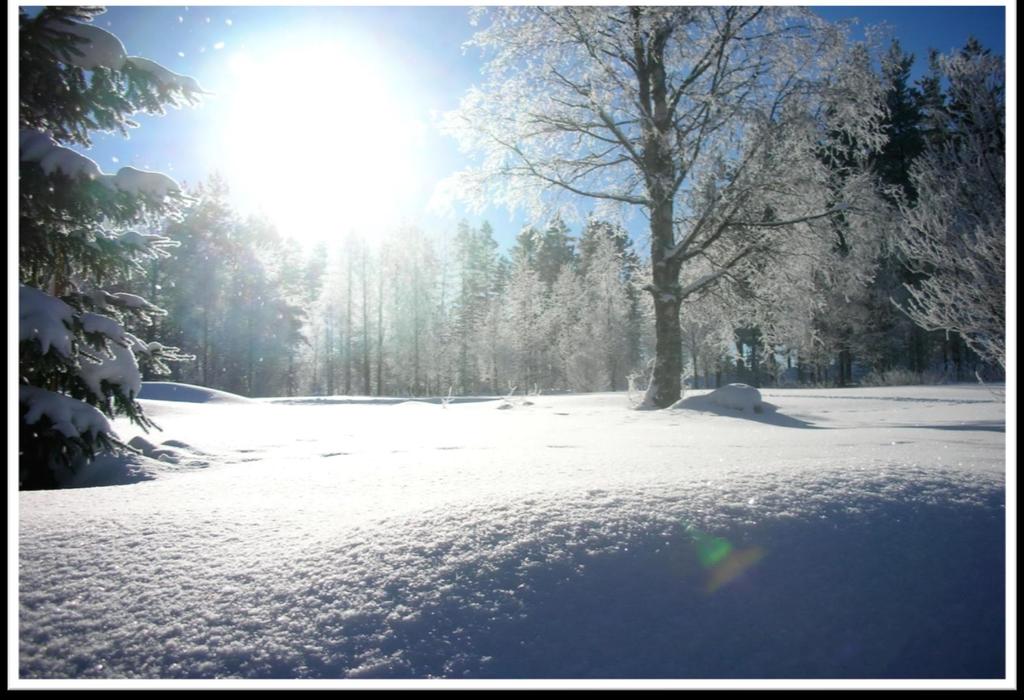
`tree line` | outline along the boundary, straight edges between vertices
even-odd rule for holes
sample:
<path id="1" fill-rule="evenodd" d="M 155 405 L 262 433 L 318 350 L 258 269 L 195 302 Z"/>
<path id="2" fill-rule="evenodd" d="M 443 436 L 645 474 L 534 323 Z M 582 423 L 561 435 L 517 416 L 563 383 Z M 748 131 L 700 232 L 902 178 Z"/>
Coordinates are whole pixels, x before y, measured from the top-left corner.
<path id="1" fill-rule="evenodd" d="M 522 229 L 508 253 L 501 252 L 490 225 L 462 222 L 447 236 L 431 236 L 412 224 L 372 236 L 342 235 L 334 243 L 319 242 L 307 250 L 280 236 L 267 221 L 243 217 L 230 210 L 226 185 L 216 177 L 188 191 L 193 203 L 181 220 L 169 224 L 163 233 L 180 244 L 171 257 L 154 260 L 123 289 L 142 292 L 167 312 L 149 332 L 158 342 L 179 347 L 194 358 L 173 367 L 169 378 L 253 396 L 506 394 L 510 392 L 624 390 L 650 354 L 640 290 L 642 265 L 624 228 L 600 220 L 588 220 L 576 238 L 561 219 Z"/>
<path id="2" fill-rule="evenodd" d="M 194 354 L 195 362 L 174 365 L 172 378 L 254 396 L 503 394 L 512 391 L 600 391 L 647 385 L 655 352 L 653 312 L 645 291 L 651 284 L 650 263 L 620 224 L 589 217 L 576 233 L 560 218 L 522 230 L 509 251 L 501 252 L 488 222 L 475 227 L 464 221 L 445 235 L 430 235 L 412 225 L 363 237 L 343 234 L 308 251 L 280 237 L 268 222 L 240 217 L 229 209 L 226 185 L 215 177 L 192 192 L 195 203 L 182 221 L 170 224 L 162 233 L 181 244 L 172 257 L 153 260 L 140 287 L 170 314 L 158 320 L 156 338 Z M 714 387 L 733 380 L 761 386 L 823 384 L 846 386 L 864 382 L 964 380 L 1001 376 L 999 363 L 983 356 L 960 332 L 928 327 L 906 310 L 926 273 L 919 258 L 902 254 L 900 208 L 915 213 L 922 155 L 943 149 L 964 131 L 965 108 L 945 85 L 939 55 L 930 55 L 928 72 L 914 84 L 910 79 L 914 59 L 894 41 L 881 59 L 878 75 L 886 108 L 880 127 L 887 140 L 868 160 L 875 212 L 832 213 L 767 243 L 680 303 L 681 382 L 693 387 Z M 714 265 L 694 263 L 680 278 L 684 288 L 715 274 Z M 972 39 L 957 55 L 961 63 L 990 59 L 990 53 Z M 828 185 L 837 193 L 850 185 L 839 170 Z"/>

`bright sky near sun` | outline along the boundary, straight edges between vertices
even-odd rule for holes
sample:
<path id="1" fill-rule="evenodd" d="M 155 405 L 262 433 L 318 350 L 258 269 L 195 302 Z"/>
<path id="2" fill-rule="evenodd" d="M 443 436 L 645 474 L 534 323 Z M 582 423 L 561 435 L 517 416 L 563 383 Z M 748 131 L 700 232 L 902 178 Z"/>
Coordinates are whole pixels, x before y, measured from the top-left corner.
<path id="1" fill-rule="evenodd" d="M 191 185 L 218 171 L 230 186 L 234 206 L 243 213 L 264 213 L 275 221 L 282 233 L 302 241 L 328 240 L 354 230 L 368 236 L 407 220 L 439 233 L 467 214 L 460 206 L 447 214 L 427 209 L 437 182 L 469 163 L 452 140 L 437 131 L 438 115 L 456 107 L 463 92 L 479 79 L 480 55 L 461 46 L 473 35 L 466 7 L 378 7 L 114 6 L 96 22 L 119 36 L 130 54 L 151 57 L 174 71 L 194 76 L 211 93 L 198 108 L 173 111 L 162 117 L 142 117 L 128 142 L 118 135 L 99 135 L 90 154 L 107 172 L 126 164 L 162 171 Z M 946 51 L 960 47 L 972 33 L 997 53 L 1004 53 L 1004 7 L 825 7 L 819 10 L 827 19 L 861 18 L 866 25 L 886 21 L 907 50 L 918 54 L 917 72 L 925 67 L 928 47 Z M 521 214 L 489 209 L 482 215 L 493 223 L 499 241 L 507 247 L 524 221 Z"/>
<path id="2" fill-rule="evenodd" d="M 395 217 L 414 215 L 409 206 L 422 197 L 426 172 L 422 145 L 426 126 L 404 92 L 393 91 L 395 68 L 358 38 L 346 37 L 340 41 L 316 37 L 302 43 L 274 42 L 232 52 L 227 61 L 229 78 L 224 93 L 227 109 L 219 132 L 225 177 L 242 200 L 261 208 L 298 238 L 318 238 L 335 233 L 342 226 L 366 232 L 376 226 L 395 224 Z"/>

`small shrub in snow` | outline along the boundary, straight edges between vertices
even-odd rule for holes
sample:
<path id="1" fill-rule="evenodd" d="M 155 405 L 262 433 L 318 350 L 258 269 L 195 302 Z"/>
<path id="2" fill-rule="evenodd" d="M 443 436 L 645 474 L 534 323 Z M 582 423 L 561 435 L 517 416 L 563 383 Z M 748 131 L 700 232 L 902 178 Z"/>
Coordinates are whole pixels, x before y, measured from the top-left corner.
<path id="1" fill-rule="evenodd" d="M 932 385 L 946 383 L 947 379 L 945 375 L 934 371 L 916 372 L 906 369 L 899 368 L 887 371 L 872 371 L 860 380 L 862 385 L 876 387 L 887 386 Z"/>

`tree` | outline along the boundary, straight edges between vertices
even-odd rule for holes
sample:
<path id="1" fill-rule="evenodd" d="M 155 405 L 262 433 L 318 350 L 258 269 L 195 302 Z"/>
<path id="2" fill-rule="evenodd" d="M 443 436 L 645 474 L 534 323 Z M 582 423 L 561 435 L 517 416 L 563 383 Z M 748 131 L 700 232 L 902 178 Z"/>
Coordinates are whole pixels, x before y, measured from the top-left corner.
<path id="1" fill-rule="evenodd" d="M 916 195 L 916 203 L 905 196 L 899 204 L 902 216 L 896 243 L 901 256 L 911 270 L 921 276 L 918 282 L 906 285 L 910 296 L 902 309 L 925 330 L 943 330 L 960 334 L 968 345 L 984 359 L 1005 369 L 1005 136 L 1004 67 L 1002 59 L 971 45 L 959 54 L 937 57 L 937 66 L 948 82 L 948 104 L 934 109 L 931 116 L 943 138 L 930 140 L 910 170 L 910 184 Z"/>
<path id="2" fill-rule="evenodd" d="M 525 257 L 519 257 L 513 264 L 507 285 L 507 314 L 512 365 L 508 379 L 510 384 L 527 391 L 540 386 L 547 378 L 545 366 L 551 338 L 547 331 L 548 307 L 548 294 L 538 273 L 529 264 Z"/>
<path id="3" fill-rule="evenodd" d="M 192 205 L 179 220 L 171 221 L 166 228 L 166 234 L 178 244 L 174 255 L 151 266 L 148 276 L 165 278 L 168 283 L 160 285 L 158 302 L 170 313 L 157 327 L 159 338 L 185 348 L 196 357 L 196 362 L 180 367 L 175 373 L 176 380 L 193 382 L 206 386 L 220 385 L 223 362 L 215 347 L 219 325 L 217 320 L 225 314 L 225 291 L 230 271 L 228 261 L 232 261 L 239 250 L 235 243 L 233 234 L 239 222 L 227 203 L 228 190 L 225 182 L 217 175 L 189 190 Z"/>
<path id="4" fill-rule="evenodd" d="M 458 346 L 458 360 L 457 387 L 460 393 L 471 393 L 479 390 L 479 373 L 478 348 L 481 344 L 480 330 L 486 310 L 494 269 L 497 264 L 497 244 L 493 238 L 493 230 L 486 222 L 477 230 L 464 221 L 459 224 L 455 240 L 459 280 L 459 286 L 454 305 L 454 332 Z"/>
<path id="5" fill-rule="evenodd" d="M 116 291 L 116 284 L 144 270 L 146 264 L 166 254 L 174 242 L 152 231 L 159 218 L 176 212 L 184 202 L 177 184 L 165 175 L 125 167 L 113 176 L 67 145 L 90 146 L 90 132 L 99 129 L 127 132 L 133 112 L 162 113 L 165 106 L 194 102 L 202 91 L 192 78 L 177 75 L 145 58 L 127 56 L 120 39 L 91 23 L 104 9 L 96 7 L 47 7 L 31 17 L 24 9 L 19 12 L 19 130 L 19 330 L 20 486 L 30 488 L 57 486 L 60 474 L 100 451 L 119 444 L 107 419 L 121 413 L 144 428 L 152 426 L 136 399 L 141 386 L 140 364 L 148 363 L 157 372 L 167 372 L 165 361 L 182 358 L 177 349 L 146 342 L 125 329 L 126 323 L 146 324 L 165 312 L 138 295 Z"/>
<path id="6" fill-rule="evenodd" d="M 629 365 L 632 335 L 631 320 L 631 281 L 616 239 L 606 235 L 597 237 L 589 258 L 585 273 L 582 277 L 583 289 L 587 291 L 583 298 L 581 321 L 583 334 L 577 346 L 577 351 L 595 353 L 597 374 L 589 382 L 591 390 L 613 390 L 625 389 L 627 373 L 634 368 Z"/>
<path id="7" fill-rule="evenodd" d="M 446 123 L 465 148 L 483 154 L 483 165 L 459 174 L 451 184 L 470 197 L 541 209 L 553 199 L 580 197 L 615 207 L 639 207 L 650 222 L 651 296 L 655 312 L 656 356 L 645 407 L 666 407 L 680 398 L 682 362 L 679 312 L 681 301 L 715 283 L 751 254 L 767 249 L 781 233 L 832 213 L 827 207 L 828 164 L 819 160 L 820 151 L 848 151 L 851 143 L 868 150 L 879 146 L 880 89 L 864 54 L 851 52 L 842 27 L 826 23 L 804 7 L 520 7 L 491 9 L 491 24 L 476 34 L 474 44 L 491 53 L 483 87 L 472 89 Z M 709 272 L 686 286 L 679 284 L 681 270 L 697 261 L 709 262 Z M 826 97 L 832 109 L 821 109 Z"/>

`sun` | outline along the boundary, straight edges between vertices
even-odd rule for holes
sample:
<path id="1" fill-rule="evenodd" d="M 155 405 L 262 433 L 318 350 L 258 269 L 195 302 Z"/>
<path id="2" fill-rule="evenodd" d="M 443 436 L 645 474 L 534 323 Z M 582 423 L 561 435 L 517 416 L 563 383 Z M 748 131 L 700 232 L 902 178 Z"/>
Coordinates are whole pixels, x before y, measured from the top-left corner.
<path id="1" fill-rule="evenodd" d="M 229 57 L 230 86 L 226 96 L 228 103 L 218 145 L 222 150 L 225 174 L 234 197 L 249 211 L 261 211 L 276 223 L 281 233 L 300 241 L 328 240 L 354 231 L 368 237 L 395 219 L 419 187 L 417 160 L 423 127 L 400 97 L 396 80 L 372 54 L 358 52 L 339 41 L 321 41 L 305 44 L 300 41 L 257 55 L 241 52 Z"/>

